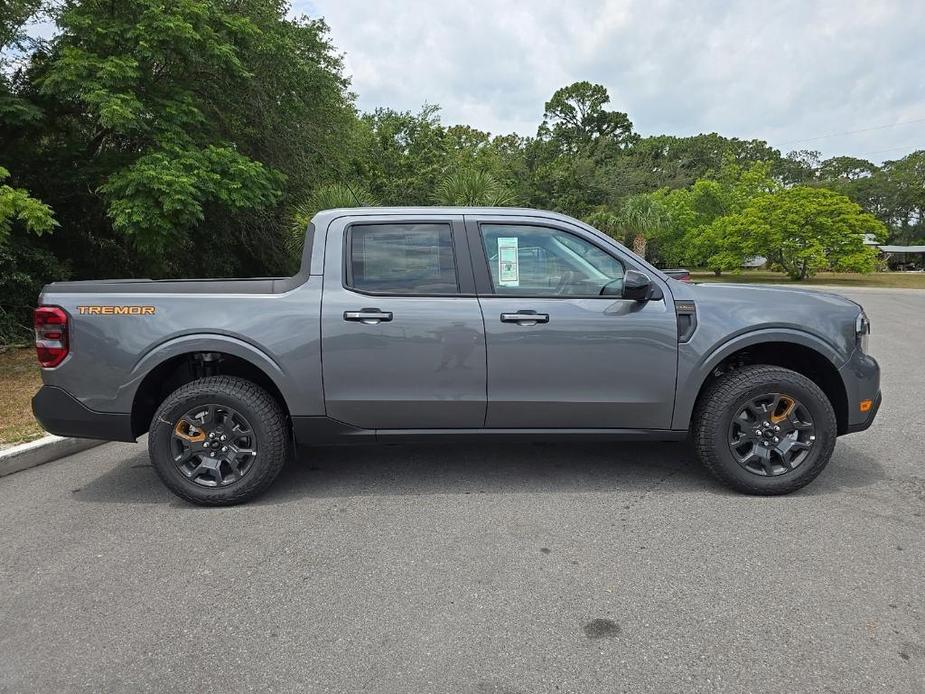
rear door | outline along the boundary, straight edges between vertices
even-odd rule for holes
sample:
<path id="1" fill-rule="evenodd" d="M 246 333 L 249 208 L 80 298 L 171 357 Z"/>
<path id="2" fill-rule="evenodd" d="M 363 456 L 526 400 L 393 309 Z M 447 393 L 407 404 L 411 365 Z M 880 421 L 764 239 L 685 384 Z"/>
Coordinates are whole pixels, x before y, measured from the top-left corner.
<path id="1" fill-rule="evenodd" d="M 541 218 L 466 216 L 467 232 L 486 330 L 488 370 L 488 402 L 486 426 L 504 428 L 671 428 L 677 361 L 677 321 L 669 291 L 659 278 L 651 278 L 663 290 L 661 299 L 640 302 L 621 298 L 622 280 L 627 268 L 646 270 L 593 234 L 568 223 Z"/>
<path id="2" fill-rule="evenodd" d="M 462 216 L 436 214 L 414 218 L 390 216 L 343 217 L 332 222 L 327 232 L 322 313 L 322 366 L 327 416 L 367 429 L 480 427 L 484 424 L 486 401 L 485 330 L 474 284 Z"/>

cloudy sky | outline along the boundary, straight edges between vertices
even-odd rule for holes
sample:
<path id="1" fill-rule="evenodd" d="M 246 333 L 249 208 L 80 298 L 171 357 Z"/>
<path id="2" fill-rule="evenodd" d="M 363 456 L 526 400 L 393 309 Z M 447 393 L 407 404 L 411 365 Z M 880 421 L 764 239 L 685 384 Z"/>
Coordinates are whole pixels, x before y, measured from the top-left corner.
<path id="1" fill-rule="evenodd" d="M 785 0 L 768 2 L 707 0 L 533 0 L 529 1 L 451 0 L 295 0 L 293 11 L 326 18 L 345 61 L 361 110 L 382 106 L 416 110 L 425 102 L 440 104 L 445 124 L 461 122 L 495 133 L 535 134 L 545 102 L 558 87 L 581 79 L 605 84 L 611 96 L 611 108 L 627 112 L 639 133 L 684 135 L 715 131 L 728 136 L 764 139 L 783 150 L 818 149 L 825 155 L 850 154 L 874 160 L 894 159 L 925 145 L 925 0 Z"/>

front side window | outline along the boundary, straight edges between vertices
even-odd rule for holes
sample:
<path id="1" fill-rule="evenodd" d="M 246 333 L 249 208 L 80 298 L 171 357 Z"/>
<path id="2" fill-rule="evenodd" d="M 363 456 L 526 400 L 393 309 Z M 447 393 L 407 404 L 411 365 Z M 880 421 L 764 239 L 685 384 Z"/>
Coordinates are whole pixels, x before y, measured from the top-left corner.
<path id="1" fill-rule="evenodd" d="M 503 295 L 548 296 L 584 296 L 617 295 L 621 294 L 624 268 L 621 262 L 591 243 L 575 235 L 555 228 L 520 225 L 500 225 L 486 224 L 481 226 L 482 239 L 488 261 L 495 293 Z"/>
<path id="2" fill-rule="evenodd" d="M 348 286 L 359 291 L 390 294 L 453 294 L 458 292 L 458 287 L 451 227 L 447 224 L 370 224 L 351 226 L 349 232 Z"/>

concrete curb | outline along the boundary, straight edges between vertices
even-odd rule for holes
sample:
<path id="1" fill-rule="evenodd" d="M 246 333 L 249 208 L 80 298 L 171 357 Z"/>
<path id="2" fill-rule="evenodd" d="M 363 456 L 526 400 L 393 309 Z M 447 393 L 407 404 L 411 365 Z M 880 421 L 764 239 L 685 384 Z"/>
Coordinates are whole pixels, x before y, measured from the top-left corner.
<path id="1" fill-rule="evenodd" d="M 47 435 L 37 440 L 0 450 L 0 477 L 43 464 L 105 443 L 105 441 L 79 438 L 66 438 L 53 435 Z"/>

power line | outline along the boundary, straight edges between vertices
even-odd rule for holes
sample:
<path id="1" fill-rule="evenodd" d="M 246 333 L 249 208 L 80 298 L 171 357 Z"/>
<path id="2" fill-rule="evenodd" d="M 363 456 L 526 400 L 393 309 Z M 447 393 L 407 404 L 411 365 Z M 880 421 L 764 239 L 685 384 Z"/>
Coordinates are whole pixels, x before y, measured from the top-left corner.
<path id="1" fill-rule="evenodd" d="M 910 152 L 917 151 L 920 149 L 925 149 L 925 148 L 921 147 L 911 146 L 899 146 L 901 147 L 896 147 L 872 151 L 861 153 L 853 156 L 861 157 L 870 155 L 899 150 L 909 150 Z"/>
<path id="2" fill-rule="evenodd" d="M 784 146 L 792 144 L 809 142 L 838 136 L 855 134 L 885 129 L 905 125 L 925 122 L 925 117 L 918 119 L 905 121 L 879 126 L 835 133 L 803 139 L 784 142 L 779 144 L 779 146 Z"/>

